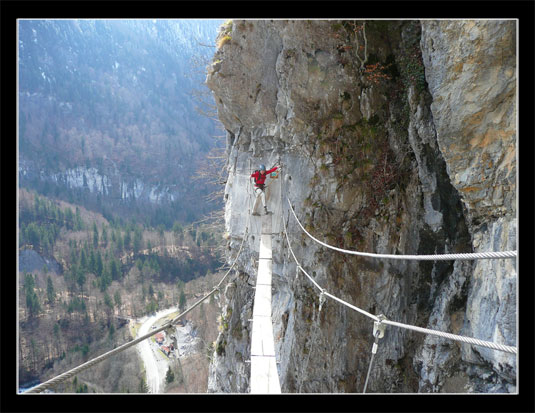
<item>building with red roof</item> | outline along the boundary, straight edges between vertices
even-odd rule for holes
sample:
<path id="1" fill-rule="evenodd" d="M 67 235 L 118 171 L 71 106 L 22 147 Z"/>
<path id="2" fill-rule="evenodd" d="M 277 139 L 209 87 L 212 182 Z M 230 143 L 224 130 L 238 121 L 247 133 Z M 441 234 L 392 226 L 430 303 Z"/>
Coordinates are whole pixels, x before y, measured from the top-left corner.
<path id="1" fill-rule="evenodd" d="M 160 345 L 164 342 L 165 336 L 163 332 L 160 332 L 155 335 L 155 341 Z"/>

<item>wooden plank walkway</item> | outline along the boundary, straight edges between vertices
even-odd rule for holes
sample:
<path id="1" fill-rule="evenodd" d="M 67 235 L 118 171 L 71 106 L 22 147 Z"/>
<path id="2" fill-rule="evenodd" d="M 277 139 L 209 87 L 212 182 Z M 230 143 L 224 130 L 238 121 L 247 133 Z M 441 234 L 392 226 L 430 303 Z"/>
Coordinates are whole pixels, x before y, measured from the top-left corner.
<path id="1" fill-rule="evenodd" d="M 281 393 L 276 361 L 271 314 L 272 247 L 271 249 L 272 214 L 262 216 L 262 234 L 260 240 L 259 261 L 254 304 L 253 309 L 253 320 L 251 350 L 251 366 L 250 393 L 264 394 L 271 393 Z"/>

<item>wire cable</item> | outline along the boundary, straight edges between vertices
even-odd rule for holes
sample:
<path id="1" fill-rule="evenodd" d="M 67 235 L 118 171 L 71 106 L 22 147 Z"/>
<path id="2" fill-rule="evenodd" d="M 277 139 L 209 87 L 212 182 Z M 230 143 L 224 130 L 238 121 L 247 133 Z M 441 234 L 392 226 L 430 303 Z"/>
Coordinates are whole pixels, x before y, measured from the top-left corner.
<path id="1" fill-rule="evenodd" d="M 297 268 L 306 275 L 309 280 L 326 296 L 374 320 L 385 324 L 407 329 L 425 334 L 429 334 L 453 340 L 475 345 L 489 348 L 500 351 L 517 354 L 517 348 L 477 339 L 425 328 L 410 325 L 388 320 L 385 318 L 380 318 L 360 308 L 350 304 L 343 300 L 329 293 L 324 289 L 304 270 L 293 252 L 288 235 L 286 231 L 286 225 L 283 218 L 284 229 L 290 251 L 297 265 Z M 287 199 L 291 209 L 299 225 L 309 236 L 323 245 L 336 249 L 313 238 L 302 226 L 296 216 L 288 197 Z M 387 258 L 394 257 L 408 257 L 406 256 L 387 256 Z M 370 254 L 378 258 L 380 254 Z M 511 251 L 516 254 L 517 251 Z M 349 252 L 355 253 L 353 250 Z M 380 258 L 384 258 L 382 255 Z"/>
<path id="2" fill-rule="evenodd" d="M 472 253 L 447 254 L 427 255 L 405 255 L 383 254 L 370 253 L 341 249 L 325 243 L 312 236 L 303 226 L 299 220 L 292 206 L 289 198 L 287 198 L 291 210 L 298 224 L 305 233 L 314 241 L 326 247 L 343 253 L 367 257 L 387 259 L 410 260 L 416 260 L 420 261 L 425 260 L 464 260 L 487 259 L 510 258 L 516 258 L 517 251 L 486 252 Z"/>

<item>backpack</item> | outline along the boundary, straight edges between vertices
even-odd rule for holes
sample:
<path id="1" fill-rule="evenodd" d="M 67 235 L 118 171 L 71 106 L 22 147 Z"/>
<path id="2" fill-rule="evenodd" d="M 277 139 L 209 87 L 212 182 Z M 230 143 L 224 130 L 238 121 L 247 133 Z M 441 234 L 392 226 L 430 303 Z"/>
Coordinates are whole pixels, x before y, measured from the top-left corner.
<path id="1" fill-rule="evenodd" d="M 265 187 L 265 184 L 257 184 L 257 176 L 259 176 L 260 175 L 259 170 L 255 170 L 253 173 L 255 174 L 258 173 L 254 178 L 255 185 L 258 185 L 256 186 L 262 189 Z"/>

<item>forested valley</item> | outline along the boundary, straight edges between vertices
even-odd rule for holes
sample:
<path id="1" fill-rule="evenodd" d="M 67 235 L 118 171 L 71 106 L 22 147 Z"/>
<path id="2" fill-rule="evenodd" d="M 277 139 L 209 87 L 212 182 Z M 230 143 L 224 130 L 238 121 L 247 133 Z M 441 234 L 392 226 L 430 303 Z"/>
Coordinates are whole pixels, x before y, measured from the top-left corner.
<path id="1" fill-rule="evenodd" d="M 189 291 L 184 287 L 189 280 L 214 277 L 222 264 L 220 246 L 221 233 L 214 232 L 214 226 L 201 225 L 184 227 L 177 221 L 170 232 L 161 228 L 144 227 L 131 221 L 108 221 L 101 215 L 62 201 L 54 200 L 20 188 L 20 226 L 19 247 L 21 251 L 19 264 L 20 304 L 19 308 L 20 366 L 21 381 L 26 382 L 37 379 L 45 369 L 53 369 L 65 359 L 82 362 L 128 340 L 128 330 L 124 328 L 129 318 L 136 318 L 176 304 L 183 308 L 187 299 L 202 291 Z"/>
<path id="2" fill-rule="evenodd" d="M 19 70 L 18 139 L 18 381 L 21 388 L 46 380 L 133 339 L 132 321 L 170 307 L 183 308 L 216 284 L 224 262 L 221 205 L 219 173 L 206 166 L 214 162 L 206 157 L 221 149 L 216 122 L 205 114 L 204 61 L 210 55 L 220 21 L 172 20 L 52 20 L 20 20 L 18 36 Z M 134 347 L 57 386 L 53 392 L 147 392 L 144 367 Z M 206 369 L 216 321 L 217 303 L 213 302 L 191 314 L 208 349 L 200 362 Z"/>

